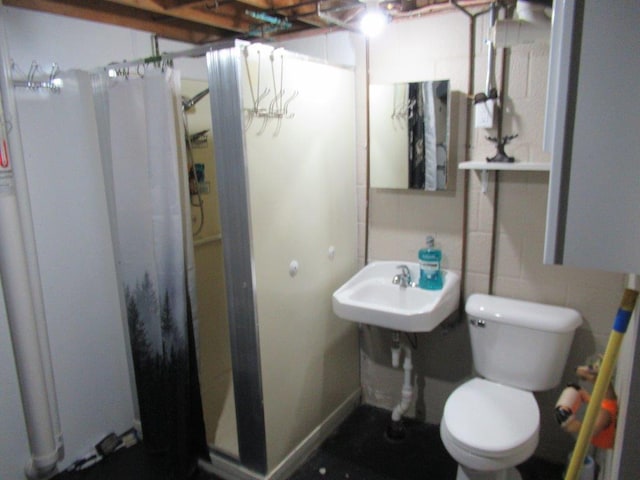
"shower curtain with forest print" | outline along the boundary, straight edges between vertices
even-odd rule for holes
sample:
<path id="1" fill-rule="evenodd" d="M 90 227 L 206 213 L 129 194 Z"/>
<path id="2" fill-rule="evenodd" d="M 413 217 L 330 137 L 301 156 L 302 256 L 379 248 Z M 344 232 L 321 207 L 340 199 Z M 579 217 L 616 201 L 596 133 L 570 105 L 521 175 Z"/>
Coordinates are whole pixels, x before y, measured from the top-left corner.
<path id="1" fill-rule="evenodd" d="M 434 90 L 439 82 L 426 81 L 409 83 L 408 94 L 408 104 L 410 109 L 408 117 L 409 173 L 409 188 L 433 191 L 440 189 L 445 182 L 438 173 L 439 164 L 435 96 Z"/>
<path id="2" fill-rule="evenodd" d="M 170 478 L 185 479 L 196 465 L 197 458 L 208 456 L 204 428 L 196 363 L 193 322 L 189 290 L 188 272 L 192 272 L 193 246 L 187 240 L 191 234 L 189 219 L 185 174 L 184 151 L 179 123 L 179 72 L 170 69 L 147 72 L 143 78 L 110 79 L 106 92 L 110 158 L 113 187 L 113 200 L 120 275 L 122 279 L 144 443 L 147 450 L 157 454 Z"/>

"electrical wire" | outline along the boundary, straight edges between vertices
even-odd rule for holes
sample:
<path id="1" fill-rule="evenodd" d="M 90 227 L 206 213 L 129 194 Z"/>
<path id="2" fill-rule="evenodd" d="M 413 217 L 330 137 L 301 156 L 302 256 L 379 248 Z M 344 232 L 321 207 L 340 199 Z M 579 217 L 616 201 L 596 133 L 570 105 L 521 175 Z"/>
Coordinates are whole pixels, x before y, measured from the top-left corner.
<path id="1" fill-rule="evenodd" d="M 69 465 L 64 472 L 77 472 L 85 470 L 95 465 L 115 452 L 124 448 L 129 448 L 139 443 L 140 437 L 134 427 L 119 435 L 111 434 L 107 435 L 104 439 L 95 446 L 93 450 Z M 113 446 L 106 450 L 100 447 L 108 438 Z M 114 439 L 116 443 L 113 445 Z"/>

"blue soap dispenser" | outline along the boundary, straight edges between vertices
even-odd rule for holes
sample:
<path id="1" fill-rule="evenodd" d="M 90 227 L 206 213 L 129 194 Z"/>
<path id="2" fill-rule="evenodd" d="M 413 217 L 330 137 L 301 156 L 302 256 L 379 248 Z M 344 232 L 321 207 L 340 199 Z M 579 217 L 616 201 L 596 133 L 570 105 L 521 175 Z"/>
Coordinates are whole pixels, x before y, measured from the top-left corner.
<path id="1" fill-rule="evenodd" d="M 435 243 L 433 236 L 426 236 L 426 247 L 419 250 L 418 255 L 420 267 L 420 275 L 419 286 L 424 289 L 431 290 L 438 290 L 443 288 L 443 281 L 441 269 L 441 263 L 442 255 L 441 250 L 434 247 Z"/>

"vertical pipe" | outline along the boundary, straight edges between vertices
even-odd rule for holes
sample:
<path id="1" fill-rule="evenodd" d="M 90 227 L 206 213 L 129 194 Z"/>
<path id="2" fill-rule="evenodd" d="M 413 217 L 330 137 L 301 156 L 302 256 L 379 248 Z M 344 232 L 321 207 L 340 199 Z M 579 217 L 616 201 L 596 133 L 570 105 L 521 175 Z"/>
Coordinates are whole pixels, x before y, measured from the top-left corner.
<path id="1" fill-rule="evenodd" d="M 499 230 L 497 218 L 498 218 L 499 188 L 500 172 L 496 169 L 494 176 L 494 196 L 492 216 L 491 238 L 488 281 L 488 294 L 493 296 L 494 292 L 495 275 L 496 263 L 497 237 L 499 234 Z"/>
<path id="2" fill-rule="evenodd" d="M 471 161 L 471 138 L 473 129 L 472 125 L 473 99 L 475 87 L 475 62 L 476 58 L 475 51 L 476 25 L 476 19 L 482 15 L 492 11 L 493 5 L 489 9 L 480 11 L 472 14 L 456 2 L 456 0 L 451 0 L 452 4 L 469 18 L 469 73 L 467 86 L 466 105 L 465 140 L 465 155 L 464 162 Z M 461 252 L 461 272 L 459 318 L 461 321 L 464 316 L 464 312 L 466 281 L 466 268 L 468 252 L 468 246 L 467 237 L 468 233 L 469 195 L 469 171 L 464 169 L 463 204 L 462 243 Z"/>
<path id="3" fill-rule="evenodd" d="M 0 12 L 0 91 L 2 99 L 2 112 L 0 133 L 3 158 L 0 171 L 0 230 L 3 234 L 0 238 L 0 271 L 12 340 L 32 457 L 27 466 L 27 475 L 31 478 L 39 478 L 52 472 L 63 453 L 62 435 L 58 413 L 41 289 L 32 222 L 26 187 L 26 173 L 23 165 L 19 131 L 16 124 L 12 124 L 4 119 L 17 119 L 17 114 L 10 76 L 4 18 Z M 9 131 L 4 128 L 11 124 Z"/>
<path id="4" fill-rule="evenodd" d="M 0 274 L 9 323 L 29 442 L 33 458 L 27 468 L 27 472 L 30 478 L 38 472 L 48 473 L 55 467 L 58 457 L 57 448 L 52 425 L 44 372 L 30 288 L 27 263 L 18 210 L 13 174 L 10 169 L 4 169 L 0 174 L 0 231 L 4 232 L 0 238 Z"/>
<path id="5" fill-rule="evenodd" d="M 488 49 L 487 72 L 485 94 L 489 97 L 493 88 L 495 88 L 495 60 L 496 50 L 495 43 L 489 39 L 488 42 Z M 490 7 L 489 14 L 489 30 L 494 27 L 497 21 L 498 6 L 496 2 L 493 2 Z"/>
<path id="6" fill-rule="evenodd" d="M 370 150 L 371 138 L 370 113 L 370 42 L 369 38 L 365 36 L 365 68 L 366 84 L 365 97 L 366 119 L 366 169 L 365 192 L 365 212 L 364 245 L 364 265 L 368 264 L 369 256 L 369 231 L 370 209 L 370 188 L 371 182 L 370 178 L 371 174 L 371 155 Z"/>

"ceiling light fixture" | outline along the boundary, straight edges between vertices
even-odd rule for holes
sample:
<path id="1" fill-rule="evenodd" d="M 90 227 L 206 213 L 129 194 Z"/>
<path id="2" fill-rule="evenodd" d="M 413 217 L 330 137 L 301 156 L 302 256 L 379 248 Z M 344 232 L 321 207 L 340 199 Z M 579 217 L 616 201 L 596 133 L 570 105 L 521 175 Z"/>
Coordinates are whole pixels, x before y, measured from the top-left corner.
<path id="1" fill-rule="evenodd" d="M 360 23 L 360 28 L 363 34 L 369 37 L 375 36 L 382 32 L 389 19 L 386 13 L 381 9 L 377 0 L 363 2 L 366 6 L 366 11 Z"/>

